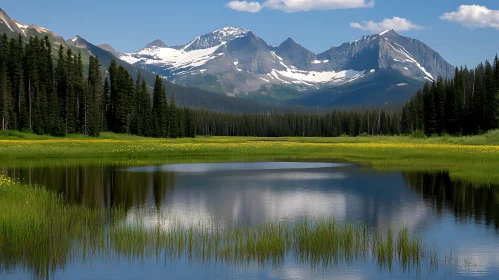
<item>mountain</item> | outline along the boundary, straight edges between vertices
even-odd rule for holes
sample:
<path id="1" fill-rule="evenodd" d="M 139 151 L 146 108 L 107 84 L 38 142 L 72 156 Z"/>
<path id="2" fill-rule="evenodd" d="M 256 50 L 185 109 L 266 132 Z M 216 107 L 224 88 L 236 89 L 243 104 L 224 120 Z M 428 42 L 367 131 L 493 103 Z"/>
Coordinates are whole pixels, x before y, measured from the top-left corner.
<path id="1" fill-rule="evenodd" d="M 377 34 L 364 36 L 358 40 L 333 47 L 317 55 L 289 37 L 275 48 L 250 30 L 228 27 L 200 36 L 181 46 L 170 46 L 158 39 L 148 44 L 141 50 L 134 53 L 121 53 L 108 44 L 94 45 L 78 35 L 67 41 L 50 30 L 39 26 L 21 23 L 9 17 L 6 12 L 0 9 L 0 32 L 5 32 L 11 37 L 20 35 L 26 40 L 31 36 L 43 37 L 48 36 L 53 45 L 55 55 L 60 44 L 76 52 L 80 51 L 85 65 L 91 55 L 97 56 L 106 69 L 114 58 L 134 77 L 140 72 L 151 86 L 157 73 L 167 80 L 167 88 L 176 95 L 180 105 L 212 109 L 230 108 L 237 111 L 236 107 L 246 111 L 269 110 L 270 107 L 248 101 L 235 101 L 232 97 L 243 97 L 265 102 L 317 107 L 391 104 L 404 102 L 427 81 L 433 81 L 439 77 L 450 78 L 455 69 L 435 51 L 420 41 L 403 36 L 391 29 Z M 216 99 L 221 104 L 209 102 Z M 208 104 L 203 104 L 198 100 L 205 100 Z"/>
<path id="2" fill-rule="evenodd" d="M 155 47 L 164 48 L 168 48 L 168 45 L 164 42 L 162 40 L 156 39 L 158 40 L 155 40 L 147 45 L 146 48 L 151 48 Z"/>
<path id="3" fill-rule="evenodd" d="M 253 96 L 257 93 L 272 91 L 278 87 L 280 93 L 285 91 L 286 98 L 291 97 L 301 101 L 300 92 L 312 93 L 317 90 L 324 91 L 337 92 L 351 83 L 358 85 L 364 82 L 373 85 L 373 79 L 379 81 L 379 85 L 386 85 L 385 89 L 393 93 L 393 100 L 399 99 L 396 90 L 392 90 L 392 86 L 404 83 L 407 87 L 396 87 L 402 94 L 408 88 L 415 91 L 426 81 L 432 81 L 439 77 L 450 78 L 455 68 L 448 63 L 435 51 L 420 41 L 403 36 L 390 29 L 379 34 L 364 36 L 359 40 L 342 44 L 318 54 L 312 53 L 290 37 L 275 48 L 250 30 L 228 27 L 198 37 L 183 46 L 169 47 L 164 44 L 150 44 L 138 52 L 121 54 L 120 59 L 160 74 L 172 81 L 179 84 L 197 87 L 229 95 Z M 275 91 L 268 94 L 281 99 Z M 385 81 L 389 77 L 397 80 Z"/>
<path id="4" fill-rule="evenodd" d="M 171 47 L 147 46 L 143 49 L 135 53 L 122 54 L 120 58 L 125 61 L 160 74 L 178 84 L 194 86 L 231 95 L 246 93 L 257 90 L 262 86 L 281 84 L 310 87 L 320 83 L 341 84 L 358 78 L 364 75 L 365 71 L 342 70 L 336 71 L 332 70 L 318 72 L 314 70 L 320 68 L 314 65 L 316 55 L 289 39 L 278 47 L 274 47 L 252 32 L 244 29 L 228 27 L 198 37 L 183 46 Z M 299 52 L 301 56 L 296 56 Z"/>
<path id="5" fill-rule="evenodd" d="M 41 38 L 48 36 L 53 46 L 53 53 L 56 57 L 58 49 L 61 44 L 66 48 L 71 48 L 74 53 L 81 52 L 85 69 L 88 69 L 88 60 L 91 55 L 99 57 L 104 72 L 114 58 L 119 65 L 123 66 L 134 78 L 140 72 L 152 88 L 156 74 L 140 67 L 128 63 L 117 58 L 121 54 L 108 44 L 96 46 L 80 36 L 76 36 L 67 40 L 48 29 L 39 26 L 28 24 L 24 24 L 9 17 L 5 11 L 0 8 L 0 34 L 6 33 L 10 37 L 18 38 L 19 33 L 26 42 L 30 36 L 35 36 Z M 246 99 L 229 97 L 195 88 L 174 84 L 165 80 L 166 89 L 169 97 L 174 94 L 176 102 L 179 106 L 185 106 L 202 109 L 214 110 L 224 112 L 244 112 L 251 113 L 275 111 L 288 111 L 294 109 L 290 107 L 276 106 L 264 104 Z M 164 47 L 167 45 L 160 41 L 154 41 L 152 47 Z"/>

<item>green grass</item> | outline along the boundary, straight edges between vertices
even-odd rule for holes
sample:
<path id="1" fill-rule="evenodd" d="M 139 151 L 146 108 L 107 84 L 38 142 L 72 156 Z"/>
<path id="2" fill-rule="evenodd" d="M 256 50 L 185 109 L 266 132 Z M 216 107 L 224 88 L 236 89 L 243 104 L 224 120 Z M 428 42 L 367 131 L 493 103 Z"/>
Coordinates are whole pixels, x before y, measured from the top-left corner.
<path id="1" fill-rule="evenodd" d="M 36 277 L 42 278 L 47 277 L 53 270 L 62 268 L 66 262 L 72 256 L 75 241 L 84 244 L 97 242 L 99 234 L 102 230 L 105 218 L 101 211 L 73 205 L 65 205 L 60 197 L 42 188 L 33 188 L 21 185 L 4 176 L 0 176 L 0 267 L 11 267 L 22 266 L 30 269 Z"/>
<path id="2" fill-rule="evenodd" d="M 424 171 L 441 171 L 448 170 L 452 179 L 457 179 L 478 185 L 499 185 L 499 148 L 499 131 L 492 131 L 485 135 L 466 137 L 452 137 L 448 136 L 423 138 L 415 138 L 407 136 L 348 137 L 326 138 L 265 138 L 243 137 L 200 137 L 193 139 L 157 139 L 109 133 L 104 133 L 98 138 L 92 138 L 79 135 L 71 135 L 65 138 L 56 138 L 16 132 L 1 132 L 0 137 L 7 140 L 0 140 L 0 156 L 2 166 L 20 165 L 27 160 L 55 164 L 66 161 L 83 162 L 134 162 L 138 165 L 143 164 L 173 162 L 197 162 L 293 160 L 348 161 L 371 166 L 379 170 Z"/>

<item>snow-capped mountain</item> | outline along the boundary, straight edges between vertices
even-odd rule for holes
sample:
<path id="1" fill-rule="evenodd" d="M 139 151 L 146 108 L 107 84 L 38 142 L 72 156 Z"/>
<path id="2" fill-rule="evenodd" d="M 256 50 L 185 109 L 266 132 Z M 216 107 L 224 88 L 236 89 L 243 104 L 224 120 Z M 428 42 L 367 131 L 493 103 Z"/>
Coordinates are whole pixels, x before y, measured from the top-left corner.
<path id="1" fill-rule="evenodd" d="M 177 47 L 162 47 L 150 44 L 139 52 L 121 55 L 120 59 L 158 73 L 178 83 L 186 85 L 194 85 L 207 76 L 215 77 L 216 83 L 219 83 L 226 93 L 233 94 L 258 90 L 262 86 L 280 84 L 313 87 L 323 84 L 342 84 L 352 81 L 372 72 L 371 69 L 332 69 L 317 65 L 317 56 L 298 44 L 293 39 L 288 39 L 276 48 L 272 46 L 251 31 L 231 27 L 227 27 L 196 38 L 185 45 Z"/>
<path id="2" fill-rule="evenodd" d="M 248 93 L 269 85 L 287 85 L 299 88 L 319 88 L 325 86 L 346 84 L 363 78 L 376 72 L 389 69 L 398 71 L 404 76 L 423 81 L 436 79 L 438 76 L 451 77 L 454 68 L 449 64 L 436 52 L 420 41 L 403 36 L 390 29 L 382 33 L 363 37 L 359 40 L 343 44 L 316 55 L 290 38 L 274 48 L 253 32 L 243 29 L 227 27 L 208 34 L 203 35 L 182 46 L 169 47 L 164 43 L 155 41 L 136 53 L 120 54 L 120 59 L 155 72 L 179 84 L 196 86 L 207 81 L 213 84 L 219 84 L 221 89 L 228 94 Z"/>

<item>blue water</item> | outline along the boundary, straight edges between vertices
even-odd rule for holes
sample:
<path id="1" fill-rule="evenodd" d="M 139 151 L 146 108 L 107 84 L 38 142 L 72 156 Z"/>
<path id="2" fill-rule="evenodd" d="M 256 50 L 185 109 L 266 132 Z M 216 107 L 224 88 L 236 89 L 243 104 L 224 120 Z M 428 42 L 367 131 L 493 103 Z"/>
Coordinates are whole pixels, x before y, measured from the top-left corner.
<path id="1" fill-rule="evenodd" d="M 71 259 L 63 269 L 56 269 L 51 276 L 56 279 L 321 279 L 499 279 L 499 192 L 494 187 L 478 189 L 461 182 L 453 182 L 446 173 L 425 173 L 379 172 L 354 165 L 329 163 L 262 162 L 258 163 L 189 164 L 131 167 L 56 167 L 39 170 L 10 170 L 23 180 L 29 172 L 32 183 L 51 185 L 52 189 L 60 192 L 69 202 L 108 207 L 124 201 L 128 212 L 125 223 L 140 218 L 146 221 L 145 226 L 168 225 L 168 213 L 175 213 L 175 217 L 187 226 L 202 222 L 216 221 L 220 225 L 229 227 L 237 223 L 256 225 L 269 221 L 291 221 L 305 217 L 334 217 L 339 221 L 362 221 L 385 232 L 390 225 L 395 231 L 405 226 L 412 232 L 421 236 L 428 247 L 437 249 L 440 262 L 437 271 L 429 271 L 428 267 L 404 271 L 397 267 L 391 270 L 381 269 L 370 260 L 332 267 L 313 268 L 296 260 L 292 255 L 287 256 L 281 265 L 249 263 L 245 265 L 226 264 L 214 261 L 205 263 L 184 258 L 172 260 L 162 258 L 136 259 L 118 258 L 104 259 L 98 255 L 84 261 L 80 258 Z M 30 271 L 20 267 L 0 272 L 0 279 L 23 279 L 32 277 Z M 61 175 L 67 180 L 57 180 Z M 452 256 L 451 263 L 444 262 Z"/>

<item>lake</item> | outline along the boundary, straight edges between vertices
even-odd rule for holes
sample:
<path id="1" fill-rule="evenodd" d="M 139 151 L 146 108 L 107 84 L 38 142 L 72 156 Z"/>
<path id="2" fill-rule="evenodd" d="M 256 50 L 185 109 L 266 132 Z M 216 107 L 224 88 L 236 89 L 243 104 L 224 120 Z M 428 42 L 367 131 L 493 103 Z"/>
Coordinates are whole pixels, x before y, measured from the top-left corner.
<path id="1" fill-rule="evenodd" d="M 118 255 L 109 256 L 98 252 L 79 254 L 62 261 L 45 276 L 57 279 L 333 279 L 438 279 L 442 278 L 459 279 L 464 278 L 497 279 L 499 272 L 499 189 L 494 186 L 488 187 L 473 186 L 466 183 L 451 180 L 447 172 L 382 172 L 353 164 L 324 162 L 255 162 L 175 164 L 131 166 L 127 164 L 80 164 L 32 165 L 28 162 L 18 167 L 7 166 L 2 169 L 11 177 L 27 184 L 44 186 L 61 195 L 66 203 L 108 210 L 121 205 L 126 213 L 119 223 L 127 225 L 138 225 L 146 230 L 161 228 L 166 230 L 174 224 L 189 227 L 212 225 L 228 229 L 240 226 L 252 227 L 271 222 L 292 223 L 306 219 L 333 217 L 339 223 L 362 223 L 381 232 L 387 232 L 390 227 L 395 233 L 405 227 L 438 256 L 438 267 L 431 267 L 423 263 L 407 267 L 398 266 L 384 267 L 377 264 L 371 257 L 359 258 L 327 265 L 301 259 L 293 252 L 287 252 L 279 262 L 230 262 L 213 259 L 201 259 L 181 254 L 173 259 L 164 254 L 128 256 Z M 20 264 L 0 267 L 0 279 L 24 279 L 36 276 L 29 267 Z"/>

